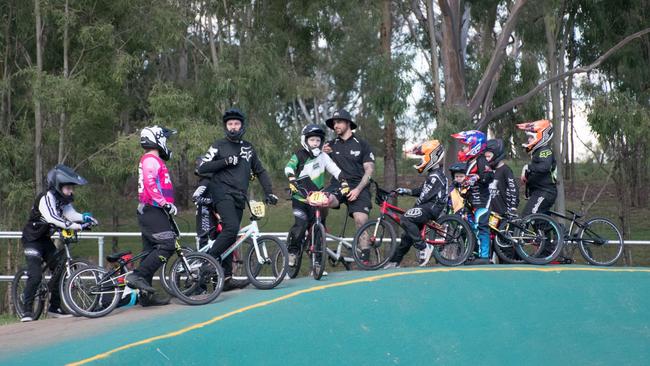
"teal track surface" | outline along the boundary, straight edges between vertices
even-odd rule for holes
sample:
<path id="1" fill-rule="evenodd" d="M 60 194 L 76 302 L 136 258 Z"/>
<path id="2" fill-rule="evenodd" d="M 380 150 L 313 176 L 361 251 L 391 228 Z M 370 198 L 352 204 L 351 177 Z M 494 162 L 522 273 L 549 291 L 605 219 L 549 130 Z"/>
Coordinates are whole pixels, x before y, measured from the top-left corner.
<path id="1" fill-rule="evenodd" d="M 650 272 L 646 269 L 597 269 L 593 267 L 531 267 L 485 266 L 481 267 L 410 269 L 375 272 L 338 272 L 319 282 L 306 278 L 284 282 L 278 289 L 266 291 L 251 289 L 230 293 L 211 304 L 197 307 L 184 306 L 158 317 L 132 321 L 119 326 L 93 330 L 92 335 L 55 340 L 35 348 L 16 350 L 0 356 L 0 364 L 33 365 L 38 363 L 63 364 L 86 360 L 91 364 L 177 365 L 182 364 L 259 365 L 338 365 L 513 364 L 541 365 L 556 364 L 629 364 L 650 365 Z M 146 311 L 146 309 L 130 309 L 126 311 Z M 88 359 L 99 354 L 102 358 Z"/>

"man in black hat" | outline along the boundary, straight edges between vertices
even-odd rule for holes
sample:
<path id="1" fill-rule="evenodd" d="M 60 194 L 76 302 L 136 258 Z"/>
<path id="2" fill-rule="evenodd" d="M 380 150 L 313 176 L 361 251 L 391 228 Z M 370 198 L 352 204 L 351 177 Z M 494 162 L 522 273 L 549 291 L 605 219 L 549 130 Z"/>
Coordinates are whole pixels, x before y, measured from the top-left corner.
<path id="1" fill-rule="evenodd" d="M 356 136 L 353 132 L 357 127 L 349 112 L 344 109 L 340 109 L 334 113 L 332 117 L 326 120 L 326 125 L 336 133 L 337 138 L 329 142 L 324 146 L 323 151 L 329 154 L 332 159 L 341 170 L 348 182 L 351 189 L 343 201 L 348 207 L 348 213 L 354 219 L 356 227 L 360 227 L 368 221 L 368 217 L 371 207 L 371 195 L 369 189 L 369 183 L 374 170 L 375 157 L 369 144 L 364 140 Z M 362 249 L 362 259 L 368 257 L 369 251 L 366 238 L 361 238 L 360 245 Z M 336 181 L 332 180 L 331 189 L 338 189 Z"/>

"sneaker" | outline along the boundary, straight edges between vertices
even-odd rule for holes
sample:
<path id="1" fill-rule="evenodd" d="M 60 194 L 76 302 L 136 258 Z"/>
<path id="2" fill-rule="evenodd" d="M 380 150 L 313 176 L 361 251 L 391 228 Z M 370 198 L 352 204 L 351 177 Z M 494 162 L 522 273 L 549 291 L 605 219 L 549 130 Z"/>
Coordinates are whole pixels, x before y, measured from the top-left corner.
<path id="1" fill-rule="evenodd" d="M 322 276 L 323 277 L 328 276 L 328 272 L 327 271 L 323 271 Z M 312 277 L 313 275 L 313 271 L 310 271 L 309 275 L 308 276 L 308 277 Z"/>
<path id="2" fill-rule="evenodd" d="M 473 265 L 482 265 L 491 264 L 489 258 L 475 258 L 475 259 L 468 263 L 466 264 Z"/>
<path id="3" fill-rule="evenodd" d="M 21 318 L 20 321 L 23 322 L 30 322 L 34 320 L 33 318 L 33 314 L 30 312 L 25 312 Z"/>
<path id="4" fill-rule="evenodd" d="M 144 307 L 157 306 L 161 306 L 166 305 L 170 303 L 171 297 L 163 295 L 145 292 L 140 294 L 139 299 L 139 303 Z"/>
<path id="5" fill-rule="evenodd" d="M 295 267 L 297 258 L 296 254 L 290 253 L 288 257 L 288 265 L 291 267 Z"/>
<path id="6" fill-rule="evenodd" d="M 74 316 L 65 312 L 60 308 L 49 308 L 47 313 L 48 317 L 53 318 L 69 318 Z"/>
<path id="7" fill-rule="evenodd" d="M 223 290 L 221 291 L 230 291 L 232 290 L 245 288 L 249 283 L 247 280 L 234 279 L 230 277 L 225 280 Z"/>
<path id="8" fill-rule="evenodd" d="M 422 267 L 426 266 L 430 259 L 433 251 L 433 246 L 428 244 L 427 243 L 424 249 L 419 251 L 419 266 Z"/>
<path id="9" fill-rule="evenodd" d="M 389 262 L 382 268 L 384 269 L 388 269 L 401 268 L 399 263 L 395 262 Z"/>
<path id="10" fill-rule="evenodd" d="M 134 289 L 138 289 L 149 292 L 154 293 L 155 289 L 141 276 L 133 272 L 125 276 L 126 283 L 130 288 Z"/>

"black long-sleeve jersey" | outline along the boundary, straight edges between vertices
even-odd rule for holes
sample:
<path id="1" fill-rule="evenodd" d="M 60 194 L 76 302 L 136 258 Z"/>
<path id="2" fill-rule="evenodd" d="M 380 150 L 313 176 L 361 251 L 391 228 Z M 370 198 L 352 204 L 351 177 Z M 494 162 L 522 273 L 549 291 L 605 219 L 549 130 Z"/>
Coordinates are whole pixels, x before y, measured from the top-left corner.
<path id="1" fill-rule="evenodd" d="M 517 182 L 511 169 L 508 165 L 504 164 L 496 168 L 494 175 L 494 179 L 490 185 L 491 198 L 490 207 L 491 210 L 499 214 L 504 214 L 509 211 L 518 209 L 519 203 L 519 189 Z"/>
<path id="2" fill-rule="evenodd" d="M 49 190 L 40 194 L 36 197 L 30 213 L 29 219 L 23 229 L 22 236 L 23 240 L 28 241 L 36 241 L 48 237 L 52 235 L 54 227 L 65 229 L 69 229 L 76 223 L 83 222 L 83 215 L 75 210 L 71 203 L 60 198 L 59 194 L 52 190 Z"/>
<path id="3" fill-rule="evenodd" d="M 556 170 L 556 161 L 552 150 L 549 146 L 545 146 L 538 149 L 533 152 L 531 161 L 528 165 L 528 169 L 526 175 L 527 181 L 526 186 L 527 192 L 533 192 L 538 190 L 550 193 L 554 193 L 557 191 L 555 174 Z"/>
<path id="4" fill-rule="evenodd" d="M 435 209 L 436 206 L 440 207 L 444 207 L 447 203 L 448 188 L 447 179 L 442 168 L 438 168 L 430 171 L 424 183 L 420 187 L 413 189 L 411 195 L 419 197 L 416 200 L 416 206 L 424 206 L 428 205 L 431 209 Z"/>
<path id="5" fill-rule="evenodd" d="M 468 197 L 473 208 L 484 208 L 489 205 L 490 193 L 489 185 L 494 180 L 494 172 L 489 168 L 488 163 L 484 155 L 481 154 L 475 159 L 468 163 L 468 168 L 466 174 L 467 176 L 474 175 L 478 175 L 478 180 L 473 185 L 469 187 L 468 193 Z"/>
<path id="6" fill-rule="evenodd" d="M 251 175 L 257 176 L 266 194 L 272 194 L 272 185 L 270 177 L 264 168 L 255 150 L 250 142 L 245 141 L 233 142 L 226 139 L 219 139 L 213 143 L 203 158 L 197 172 L 201 175 L 212 175 L 212 181 L 217 191 L 221 193 L 247 193 Z M 227 165 L 225 158 L 233 155 L 238 157 L 238 165 Z"/>

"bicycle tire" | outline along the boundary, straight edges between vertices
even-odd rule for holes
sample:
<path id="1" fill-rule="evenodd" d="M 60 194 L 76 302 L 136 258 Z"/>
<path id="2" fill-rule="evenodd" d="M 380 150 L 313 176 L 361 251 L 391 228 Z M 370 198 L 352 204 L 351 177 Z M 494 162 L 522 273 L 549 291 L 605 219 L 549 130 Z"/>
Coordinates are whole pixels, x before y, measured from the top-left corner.
<path id="1" fill-rule="evenodd" d="M 564 242 L 564 234 L 558 223 L 548 215 L 538 213 L 529 215 L 521 219 L 513 231 L 513 236 L 515 244 L 515 248 L 518 255 L 529 264 L 540 265 L 548 264 L 556 259 L 560 254 L 563 248 Z"/>
<path id="2" fill-rule="evenodd" d="M 355 234 L 352 245 L 352 256 L 357 266 L 364 270 L 376 270 L 382 268 L 390 259 L 393 255 L 396 249 L 396 235 L 395 230 L 391 224 L 383 220 L 378 219 L 366 223 L 359 228 Z M 359 245 L 360 240 L 364 233 L 368 235 L 370 254 L 369 258 L 365 260 L 361 258 L 362 251 Z M 376 259 L 371 261 L 373 253 Z M 372 230 L 368 233 L 366 233 L 368 229 Z M 386 233 L 389 237 L 384 237 Z"/>
<path id="3" fill-rule="evenodd" d="M 94 264 L 89 261 L 82 259 L 72 259 L 70 263 L 70 271 L 69 275 L 64 269 L 64 273 L 61 276 L 59 283 L 59 292 L 61 300 L 61 308 L 66 312 L 75 316 L 82 316 L 73 310 L 67 302 L 65 296 L 63 296 L 64 292 L 65 282 L 75 271 L 82 267 L 93 266 Z"/>
<path id="4" fill-rule="evenodd" d="M 620 231 L 616 225 L 609 219 L 600 217 L 596 217 L 588 220 L 579 233 L 579 247 L 582 255 L 587 261 L 593 265 L 602 266 L 610 266 L 616 263 L 623 253 L 624 247 L 623 239 Z M 594 253 L 605 253 L 605 260 L 596 259 Z M 600 223 L 605 225 L 597 230 L 593 227 Z M 604 232 L 609 231 L 607 230 L 612 229 L 610 232 L 603 236 Z M 585 239 L 585 235 L 589 235 L 589 239 Z M 611 252 L 614 255 L 606 255 Z M 603 242 L 607 239 L 607 243 Z"/>
<path id="5" fill-rule="evenodd" d="M 232 256 L 232 278 L 237 280 L 242 281 L 241 287 L 244 287 L 251 283 L 247 275 L 245 267 L 245 254 L 242 246 L 238 246 L 230 255 Z"/>
<path id="6" fill-rule="evenodd" d="M 327 259 L 325 230 L 323 225 L 318 223 L 312 226 L 310 238 L 311 254 L 311 269 L 312 277 L 316 280 L 320 280 L 322 277 L 325 271 Z"/>
<path id="7" fill-rule="evenodd" d="M 171 268 L 170 287 L 176 297 L 183 302 L 190 305 L 202 305 L 210 303 L 216 299 L 223 290 L 224 282 L 224 272 L 222 267 L 218 261 L 210 255 L 203 253 L 193 252 L 186 255 L 180 256 L 175 260 Z"/>
<path id="8" fill-rule="evenodd" d="M 161 286 L 165 292 L 166 292 L 170 295 L 175 297 L 175 293 L 171 288 L 169 281 L 171 269 L 172 266 L 169 261 L 165 261 L 161 267 L 159 271 L 159 275 Z M 180 250 L 184 254 L 188 254 L 196 251 L 191 248 L 183 246 Z"/>
<path id="9" fill-rule="evenodd" d="M 433 245 L 433 250 L 432 254 L 435 258 L 437 262 L 445 266 L 457 266 L 463 264 L 472 252 L 475 245 L 475 237 L 468 223 L 460 217 L 449 215 L 445 215 L 436 220 L 438 225 L 445 228 L 444 235 L 444 245 Z M 436 230 L 432 230 L 428 226 L 425 235 L 435 233 L 435 237 L 441 237 L 441 233 Z M 450 254 L 455 254 L 452 259 Z"/>
<path id="10" fill-rule="evenodd" d="M 27 272 L 27 268 L 23 267 L 16 272 L 12 281 L 11 288 L 12 299 L 14 304 L 14 309 L 19 318 L 23 317 L 26 311 L 26 310 L 22 301 L 22 296 L 26 283 L 28 277 Z M 47 295 L 50 292 L 42 288 L 42 279 L 39 283 L 34 299 L 32 309 L 32 320 L 38 320 L 42 313 Z"/>
<path id="11" fill-rule="evenodd" d="M 259 254 L 263 262 L 259 262 L 255 246 L 251 242 L 246 257 L 244 264 L 247 276 L 251 284 L 259 289 L 272 289 L 279 285 L 284 279 L 287 274 L 288 268 L 288 252 L 285 245 L 277 238 L 270 236 L 261 236 L 257 238 L 257 246 L 259 249 Z"/>
<path id="12" fill-rule="evenodd" d="M 63 295 L 71 308 L 80 315 L 90 318 L 97 318 L 102 317 L 112 312 L 117 306 L 123 292 L 120 287 L 126 286 L 118 281 L 118 277 L 107 277 L 109 272 L 104 268 L 96 266 L 83 267 L 74 272 L 65 282 Z"/>
<path id="13" fill-rule="evenodd" d="M 518 255 L 512 241 L 501 237 L 501 232 L 510 230 L 508 224 L 505 220 L 501 220 L 499 224 L 499 232 L 495 232 L 494 243 L 493 248 L 498 257 L 501 262 L 508 264 L 523 264 L 528 263 Z"/>

